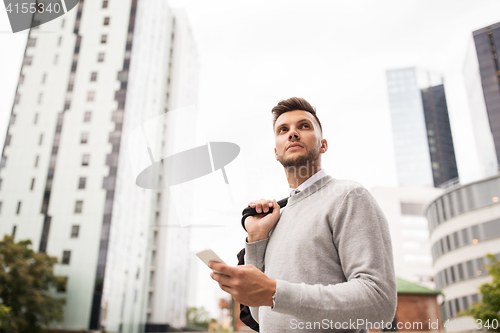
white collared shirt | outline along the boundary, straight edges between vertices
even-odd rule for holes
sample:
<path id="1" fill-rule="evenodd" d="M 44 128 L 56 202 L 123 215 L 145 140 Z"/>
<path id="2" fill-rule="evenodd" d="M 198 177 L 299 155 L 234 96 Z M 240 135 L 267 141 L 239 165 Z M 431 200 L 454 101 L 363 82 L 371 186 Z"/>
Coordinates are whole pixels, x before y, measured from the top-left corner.
<path id="1" fill-rule="evenodd" d="M 315 182 L 320 179 L 327 175 L 325 169 L 322 169 L 316 173 L 309 178 L 295 189 L 293 188 L 289 188 L 289 195 L 291 195 L 293 191 L 297 190 L 302 191 Z"/>

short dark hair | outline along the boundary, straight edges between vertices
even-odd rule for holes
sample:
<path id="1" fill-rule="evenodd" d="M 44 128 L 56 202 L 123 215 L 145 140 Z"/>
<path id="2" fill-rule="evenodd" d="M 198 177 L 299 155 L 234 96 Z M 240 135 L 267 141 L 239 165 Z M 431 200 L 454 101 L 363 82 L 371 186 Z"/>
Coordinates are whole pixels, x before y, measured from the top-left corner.
<path id="1" fill-rule="evenodd" d="M 273 130 L 274 130 L 276 122 L 279 116 L 286 112 L 294 111 L 297 110 L 301 110 L 306 111 L 312 114 L 318 123 L 322 134 L 322 128 L 321 123 L 318 118 L 316 114 L 316 109 L 307 101 L 303 98 L 299 97 L 292 97 L 285 100 L 281 100 L 272 110 L 273 118 Z"/>

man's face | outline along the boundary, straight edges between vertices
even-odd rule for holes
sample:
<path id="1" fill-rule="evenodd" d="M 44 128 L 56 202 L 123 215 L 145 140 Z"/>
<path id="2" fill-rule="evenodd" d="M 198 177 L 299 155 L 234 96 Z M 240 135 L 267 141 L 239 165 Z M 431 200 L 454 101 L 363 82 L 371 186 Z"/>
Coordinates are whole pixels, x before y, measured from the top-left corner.
<path id="1" fill-rule="evenodd" d="M 300 110 L 296 110 L 283 113 L 277 118 L 275 125 L 275 142 L 276 146 L 275 150 L 276 158 L 284 167 L 289 167 L 293 166 L 297 167 L 314 163 L 319 159 L 322 147 L 322 141 L 326 147 L 326 140 L 322 139 L 319 125 L 312 114 L 306 111 Z M 299 145 L 296 147 L 292 146 Z"/>

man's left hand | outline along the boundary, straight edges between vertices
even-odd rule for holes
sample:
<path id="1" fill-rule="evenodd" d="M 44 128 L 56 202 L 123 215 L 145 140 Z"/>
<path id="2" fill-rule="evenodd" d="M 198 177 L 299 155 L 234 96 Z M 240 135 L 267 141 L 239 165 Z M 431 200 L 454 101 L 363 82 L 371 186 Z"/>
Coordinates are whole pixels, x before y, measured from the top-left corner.
<path id="1" fill-rule="evenodd" d="M 218 271 L 226 276 L 212 272 L 211 277 L 218 282 L 221 289 L 232 295 L 235 301 L 241 304 L 254 307 L 261 306 L 273 306 L 272 296 L 276 290 L 276 281 L 268 277 L 261 271 L 252 265 L 240 265 L 236 267 L 229 266 L 218 262 L 211 261 L 209 267 Z"/>

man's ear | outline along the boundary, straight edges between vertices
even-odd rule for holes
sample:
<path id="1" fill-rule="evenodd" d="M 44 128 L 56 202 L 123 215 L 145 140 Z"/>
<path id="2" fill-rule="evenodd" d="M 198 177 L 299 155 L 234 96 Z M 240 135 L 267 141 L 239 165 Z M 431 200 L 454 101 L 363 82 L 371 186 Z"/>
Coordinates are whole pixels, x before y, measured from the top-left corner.
<path id="1" fill-rule="evenodd" d="M 321 142 L 321 147 L 320 151 L 323 153 L 325 153 L 328 149 L 328 144 L 326 140 L 327 139 L 322 139 Z"/>
<path id="2" fill-rule="evenodd" d="M 278 162 L 277 152 L 277 150 L 275 147 L 274 149 L 275 153 L 275 157 Z"/>

